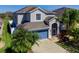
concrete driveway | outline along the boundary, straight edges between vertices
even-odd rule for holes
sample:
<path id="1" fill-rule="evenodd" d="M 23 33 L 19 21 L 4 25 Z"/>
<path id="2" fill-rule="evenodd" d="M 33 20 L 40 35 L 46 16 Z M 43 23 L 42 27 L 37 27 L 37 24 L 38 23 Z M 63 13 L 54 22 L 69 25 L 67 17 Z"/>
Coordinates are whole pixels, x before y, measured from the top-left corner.
<path id="1" fill-rule="evenodd" d="M 68 53 L 68 51 L 66 51 L 66 50 L 55 43 L 56 40 L 53 40 L 57 38 L 54 38 L 51 40 L 47 39 L 49 40 L 41 40 L 38 42 L 39 46 L 35 44 L 32 48 L 32 51 L 35 53 Z"/>
<path id="2" fill-rule="evenodd" d="M 0 41 L 0 48 L 3 48 L 5 45 L 6 44 L 2 41 Z"/>

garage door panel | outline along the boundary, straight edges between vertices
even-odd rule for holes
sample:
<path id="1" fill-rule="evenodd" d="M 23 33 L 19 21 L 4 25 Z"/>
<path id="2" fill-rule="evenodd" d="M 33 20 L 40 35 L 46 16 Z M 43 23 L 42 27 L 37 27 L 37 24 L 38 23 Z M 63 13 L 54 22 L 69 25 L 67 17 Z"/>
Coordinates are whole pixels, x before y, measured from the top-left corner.
<path id="1" fill-rule="evenodd" d="M 40 39 L 44 39 L 48 38 L 48 30 L 39 30 L 41 31 L 37 31 Z"/>

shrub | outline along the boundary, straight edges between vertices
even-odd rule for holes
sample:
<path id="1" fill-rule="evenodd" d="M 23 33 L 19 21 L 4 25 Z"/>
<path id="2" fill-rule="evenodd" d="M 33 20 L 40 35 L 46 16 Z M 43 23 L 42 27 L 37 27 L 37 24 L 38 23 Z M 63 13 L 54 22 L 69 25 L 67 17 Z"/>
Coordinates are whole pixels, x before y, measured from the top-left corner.
<path id="1" fill-rule="evenodd" d="M 39 38 L 37 33 L 33 32 L 29 32 L 21 28 L 20 28 L 16 30 L 13 35 L 12 42 L 12 50 L 14 50 L 16 52 L 24 53 L 30 51 L 33 45 L 34 44 L 35 44 L 38 39 Z"/>
<path id="2" fill-rule="evenodd" d="M 77 29 L 73 29 L 72 28 L 71 33 L 70 35 L 74 37 L 74 41 L 79 41 L 79 28 L 75 28 Z"/>
<path id="3" fill-rule="evenodd" d="M 61 42 L 68 42 L 69 40 L 69 38 L 67 36 L 67 32 L 68 31 L 64 30 L 60 32 L 59 37 Z"/>

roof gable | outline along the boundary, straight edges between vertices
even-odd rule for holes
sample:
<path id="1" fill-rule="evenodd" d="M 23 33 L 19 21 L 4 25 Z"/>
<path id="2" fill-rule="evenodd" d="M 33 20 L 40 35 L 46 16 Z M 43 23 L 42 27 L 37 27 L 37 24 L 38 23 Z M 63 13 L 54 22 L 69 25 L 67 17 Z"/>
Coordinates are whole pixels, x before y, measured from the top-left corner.
<path id="1" fill-rule="evenodd" d="M 57 17 L 55 16 L 51 17 L 46 17 L 44 21 L 45 24 L 48 25 L 49 25 L 49 22 L 53 20 L 51 19 L 56 19 L 57 21 Z"/>
<path id="2" fill-rule="evenodd" d="M 39 8 L 36 8 L 30 11 L 31 13 L 36 11 L 39 10 L 44 13 L 47 14 L 47 11 L 42 9 L 43 8 L 37 7 Z"/>
<path id="3" fill-rule="evenodd" d="M 16 13 L 26 13 L 33 12 L 39 9 L 39 10 L 48 15 L 52 14 L 51 15 L 55 14 L 55 12 L 48 11 L 39 7 L 31 6 L 27 6 L 29 7 L 25 7 L 15 12 Z"/>

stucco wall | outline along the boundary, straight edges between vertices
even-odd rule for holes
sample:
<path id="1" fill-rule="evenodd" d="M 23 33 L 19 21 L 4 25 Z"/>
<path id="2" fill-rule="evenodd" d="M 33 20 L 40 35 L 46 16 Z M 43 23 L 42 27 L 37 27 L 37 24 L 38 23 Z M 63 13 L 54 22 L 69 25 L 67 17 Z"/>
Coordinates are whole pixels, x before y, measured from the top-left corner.
<path id="1" fill-rule="evenodd" d="M 24 14 L 26 15 L 22 14 L 17 14 L 17 25 L 21 24 L 22 21 L 26 19 L 27 19 L 27 21 L 32 22 L 39 22 L 44 21 L 46 17 L 51 16 L 55 16 L 53 15 L 47 15 L 43 12 L 38 9 L 38 10 L 35 11 L 30 13 L 31 14 Z M 41 14 L 41 20 L 36 20 L 36 14 Z M 28 19 L 29 19 L 30 20 L 28 20 Z"/>
<path id="2" fill-rule="evenodd" d="M 39 10 L 37 10 L 33 12 L 32 11 L 30 21 L 33 22 L 37 22 L 44 21 L 46 17 L 46 14 Z M 41 20 L 36 20 L 36 14 L 41 14 Z"/>

